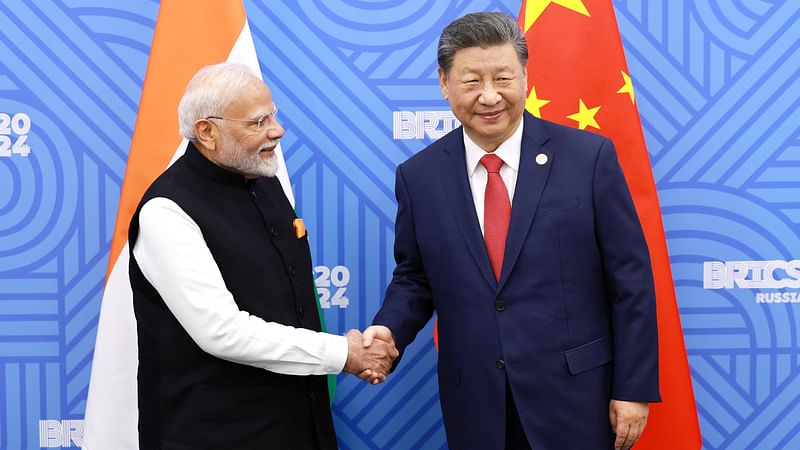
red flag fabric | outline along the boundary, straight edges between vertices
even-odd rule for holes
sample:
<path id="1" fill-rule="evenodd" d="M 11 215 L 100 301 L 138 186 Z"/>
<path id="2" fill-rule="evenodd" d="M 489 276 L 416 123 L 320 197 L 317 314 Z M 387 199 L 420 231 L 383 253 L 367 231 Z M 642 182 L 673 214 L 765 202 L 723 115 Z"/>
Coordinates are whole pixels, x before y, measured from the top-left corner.
<path id="1" fill-rule="evenodd" d="M 699 449 L 702 444 L 695 403 L 656 190 L 636 104 L 635 94 L 625 58 L 611 0 L 523 0 L 518 21 L 525 31 L 529 52 L 527 110 L 538 117 L 605 135 L 613 141 L 643 227 L 651 256 L 657 295 L 661 403 L 651 405 L 647 428 L 635 449 Z"/>

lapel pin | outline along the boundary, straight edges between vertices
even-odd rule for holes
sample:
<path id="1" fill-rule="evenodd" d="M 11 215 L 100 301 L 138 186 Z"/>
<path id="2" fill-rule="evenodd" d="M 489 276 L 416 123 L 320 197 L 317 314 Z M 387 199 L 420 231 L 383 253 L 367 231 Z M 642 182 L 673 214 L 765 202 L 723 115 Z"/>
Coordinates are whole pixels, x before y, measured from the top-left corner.
<path id="1" fill-rule="evenodd" d="M 539 153 L 536 157 L 535 160 L 538 165 L 544 165 L 547 163 L 548 159 L 547 155 L 543 153 Z"/>

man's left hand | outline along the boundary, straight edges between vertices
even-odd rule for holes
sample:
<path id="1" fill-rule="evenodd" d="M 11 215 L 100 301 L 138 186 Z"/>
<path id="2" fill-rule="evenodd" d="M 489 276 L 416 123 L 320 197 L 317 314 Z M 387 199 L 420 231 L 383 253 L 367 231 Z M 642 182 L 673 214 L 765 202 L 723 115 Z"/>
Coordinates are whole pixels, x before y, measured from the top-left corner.
<path id="1" fill-rule="evenodd" d="M 615 450 L 628 449 L 632 447 L 637 441 L 644 430 L 649 412 L 649 407 L 647 402 L 633 402 L 617 400 L 611 400 L 609 410 L 611 427 L 616 434 L 616 439 L 614 445 Z"/>

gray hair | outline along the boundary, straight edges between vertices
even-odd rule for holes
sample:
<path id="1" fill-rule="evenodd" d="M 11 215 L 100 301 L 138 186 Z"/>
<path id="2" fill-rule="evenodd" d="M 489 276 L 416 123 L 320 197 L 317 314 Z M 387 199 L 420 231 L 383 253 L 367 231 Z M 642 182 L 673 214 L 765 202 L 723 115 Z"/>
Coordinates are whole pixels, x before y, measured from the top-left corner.
<path id="1" fill-rule="evenodd" d="M 188 140 L 195 142 L 194 123 L 198 120 L 204 119 L 210 116 L 221 115 L 224 110 L 242 90 L 249 87 L 255 81 L 261 80 L 248 66 L 241 64 L 225 62 L 203 67 L 195 74 L 188 84 L 178 107 L 179 125 L 181 135 Z"/>
<path id="2" fill-rule="evenodd" d="M 500 12 L 481 12 L 477 13 L 470 13 L 455 20 L 445 27 L 440 37 L 437 51 L 438 63 L 446 77 L 452 65 L 457 50 L 473 47 L 485 48 L 512 43 L 520 63 L 525 68 L 528 58 L 527 43 L 523 32 L 516 20 L 507 14 Z"/>

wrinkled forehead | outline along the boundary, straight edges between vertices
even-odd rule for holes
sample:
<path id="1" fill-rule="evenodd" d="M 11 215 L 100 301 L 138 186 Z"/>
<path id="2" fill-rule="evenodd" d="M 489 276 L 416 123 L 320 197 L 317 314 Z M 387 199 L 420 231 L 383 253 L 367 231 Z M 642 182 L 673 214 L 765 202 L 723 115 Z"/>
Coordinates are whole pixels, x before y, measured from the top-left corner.
<path id="1" fill-rule="evenodd" d="M 476 46 L 461 48 L 454 55 L 450 69 L 450 73 L 467 71 L 484 70 L 509 70 L 513 71 L 520 70 L 524 71 L 525 67 L 519 59 L 513 46 L 506 44 L 486 46 Z"/>
<path id="2" fill-rule="evenodd" d="M 238 117 L 250 118 L 262 113 L 267 113 L 273 110 L 274 106 L 270 89 L 264 82 L 259 79 L 255 78 L 250 82 L 246 83 L 238 88 L 230 92 L 230 100 L 225 110 L 225 114 Z"/>

